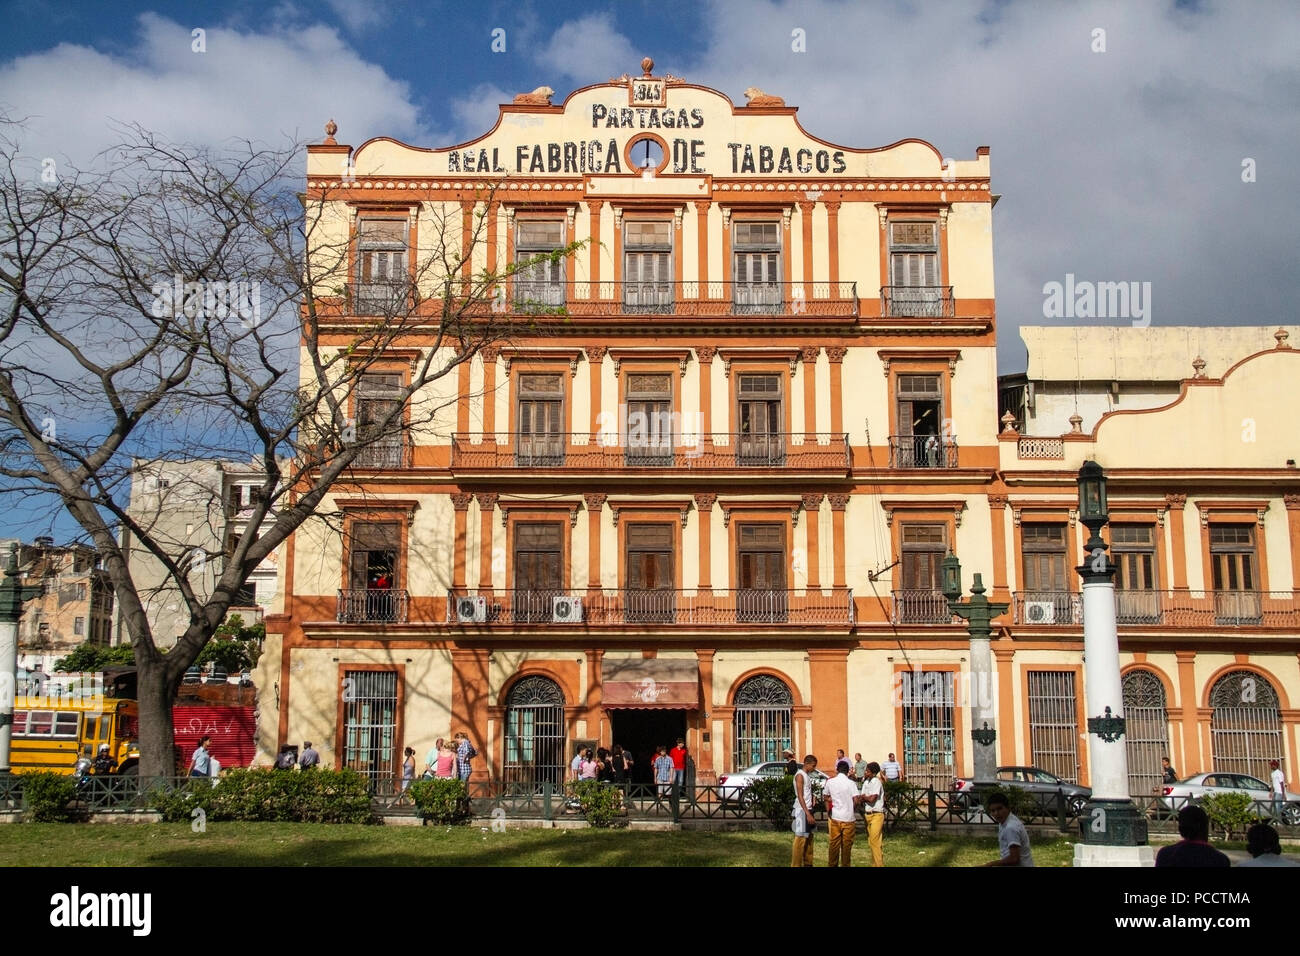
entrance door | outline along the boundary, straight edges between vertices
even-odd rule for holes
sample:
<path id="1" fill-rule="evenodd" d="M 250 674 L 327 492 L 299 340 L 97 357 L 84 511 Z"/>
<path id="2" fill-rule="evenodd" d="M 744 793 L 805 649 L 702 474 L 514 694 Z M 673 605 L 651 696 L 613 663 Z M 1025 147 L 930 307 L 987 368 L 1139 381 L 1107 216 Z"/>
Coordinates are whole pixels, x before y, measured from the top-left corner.
<path id="1" fill-rule="evenodd" d="M 670 749 L 675 745 L 677 738 L 686 738 L 686 711 L 670 709 L 611 709 L 612 744 L 617 744 L 632 753 L 634 761 L 632 779 L 636 783 L 653 783 L 653 771 L 652 766 L 657 746 L 663 745 Z M 693 755 L 698 765 L 698 755 Z"/>

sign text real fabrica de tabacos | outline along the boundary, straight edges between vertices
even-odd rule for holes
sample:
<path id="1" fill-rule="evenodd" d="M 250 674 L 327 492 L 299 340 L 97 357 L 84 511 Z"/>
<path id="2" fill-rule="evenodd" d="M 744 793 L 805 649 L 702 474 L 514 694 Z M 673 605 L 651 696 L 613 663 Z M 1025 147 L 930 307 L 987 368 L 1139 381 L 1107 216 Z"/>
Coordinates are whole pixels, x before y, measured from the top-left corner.
<path id="1" fill-rule="evenodd" d="M 623 157 L 616 138 L 520 144 L 514 150 L 513 170 L 506 170 L 499 147 L 455 150 L 447 153 L 448 173 L 545 173 L 556 174 L 623 173 Z M 728 142 L 731 174 L 840 174 L 847 169 L 843 151 L 759 144 Z M 592 128 L 645 129 L 698 129 L 704 125 L 702 110 L 609 107 L 596 103 L 592 108 Z M 703 174 L 709 172 L 704 139 L 665 138 L 671 152 L 669 169 L 674 173 Z"/>

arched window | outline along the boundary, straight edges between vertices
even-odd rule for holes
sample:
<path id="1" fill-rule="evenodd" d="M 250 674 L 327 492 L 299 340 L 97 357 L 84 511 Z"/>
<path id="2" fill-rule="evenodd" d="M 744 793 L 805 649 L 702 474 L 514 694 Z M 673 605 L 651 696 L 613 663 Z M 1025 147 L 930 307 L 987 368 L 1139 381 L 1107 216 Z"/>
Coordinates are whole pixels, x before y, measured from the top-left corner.
<path id="1" fill-rule="evenodd" d="M 563 784 L 565 765 L 565 733 L 564 696 L 558 685 L 547 677 L 533 675 L 521 679 L 510 689 L 506 703 L 504 779 L 509 782 L 530 784 L 539 787 L 549 780 L 558 790 Z"/>
<path id="2" fill-rule="evenodd" d="M 1279 700 L 1276 691 L 1267 679 L 1253 672 L 1238 670 L 1224 675 L 1215 682 L 1210 695 L 1212 769 L 1247 774 L 1267 783 L 1270 775 L 1269 761 L 1283 756 Z"/>
<path id="3" fill-rule="evenodd" d="M 1163 773 L 1161 758 L 1168 755 L 1168 722 L 1167 703 L 1164 685 L 1155 673 L 1141 668 L 1125 674 L 1123 678 L 1123 703 L 1126 726 L 1125 734 L 1130 795 L 1147 796 L 1162 785 Z"/>
<path id="4" fill-rule="evenodd" d="M 781 760 L 782 751 L 791 746 L 793 696 L 788 686 L 778 678 L 766 675 L 759 675 L 744 681 L 735 694 L 734 726 L 735 730 L 734 762 L 737 770 L 760 762 Z"/>

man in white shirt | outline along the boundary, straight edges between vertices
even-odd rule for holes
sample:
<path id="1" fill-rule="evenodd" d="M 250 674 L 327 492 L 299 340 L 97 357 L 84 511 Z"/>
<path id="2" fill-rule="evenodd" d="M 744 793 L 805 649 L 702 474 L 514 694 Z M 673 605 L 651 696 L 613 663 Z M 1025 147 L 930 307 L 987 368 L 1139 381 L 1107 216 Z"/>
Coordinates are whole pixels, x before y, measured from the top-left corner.
<path id="1" fill-rule="evenodd" d="M 823 793 L 829 807 L 830 817 L 828 822 L 829 838 L 828 867 L 851 866 L 851 854 L 856 831 L 856 812 L 861 799 L 857 785 L 837 762 L 834 773 L 824 786 Z"/>
<path id="2" fill-rule="evenodd" d="M 883 831 L 885 804 L 884 787 L 879 763 L 872 761 L 867 764 L 865 775 L 861 790 L 861 800 L 863 807 L 869 844 L 872 855 L 872 867 L 883 867 Z"/>
<path id="3" fill-rule="evenodd" d="M 792 867 L 813 867 L 813 838 L 815 830 L 815 822 L 813 814 L 813 798 L 811 774 L 817 765 L 817 758 L 810 754 L 805 757 L 802 768 L 794 774 L 793 779 L 795 801 L 792 810 L 794 841 L 792 849 Z"/>
<path id="4" fill-rule="evenodd" d="M 1272 812 L 1275 819 L 1281 819 L 1283 808 L 1286 802 L 1286 782 L 1278 760 L 1270 760 L 1271 774 Z"/>
<path id="5" fill-rule="evenodd" d="M 883 765 L 883 771 L 885 779 L 896 781 L 902 779 L 903 775 L 903 769 L 900 763 L 896 759 L 894 753 L 888 753 L 888 759 Z"/>
<path id="6" fill-rule="evenodd" d="M 572 779 L 576 781 L 580 776 L 582 767 L 584 750 L 579 748 L 572 760 L 570 766 Z"/>
<path id="7" fill-rule="evenodd" d="M 999 825 L 998 835 L 1000 855 L 999 860 L 989 862 L 984 866 L 1013 866 L 1030 867 L 1034 866 L 1027 830 L 1021 820 L 1010 812 L 1008 797 L 1000 792 L 991 795 L 986 802 L 987 811 Z"/>

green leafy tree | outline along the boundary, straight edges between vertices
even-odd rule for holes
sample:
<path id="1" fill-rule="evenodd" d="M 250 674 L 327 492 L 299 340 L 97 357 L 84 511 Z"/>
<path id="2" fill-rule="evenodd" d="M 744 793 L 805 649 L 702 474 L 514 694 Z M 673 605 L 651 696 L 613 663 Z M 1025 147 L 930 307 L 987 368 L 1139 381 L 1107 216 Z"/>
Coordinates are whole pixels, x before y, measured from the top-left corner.
<path id="1" fill-rule="evenodd" d="M 56 661 L 53 669 L 57 672 L 69 673 L 84 672 L 98 672 L 110 666 L 134 665 L 135 661 L 133 648 L 129 645 L 110 647 L 86 643 L 77 647 L 66 656 Z"/>

